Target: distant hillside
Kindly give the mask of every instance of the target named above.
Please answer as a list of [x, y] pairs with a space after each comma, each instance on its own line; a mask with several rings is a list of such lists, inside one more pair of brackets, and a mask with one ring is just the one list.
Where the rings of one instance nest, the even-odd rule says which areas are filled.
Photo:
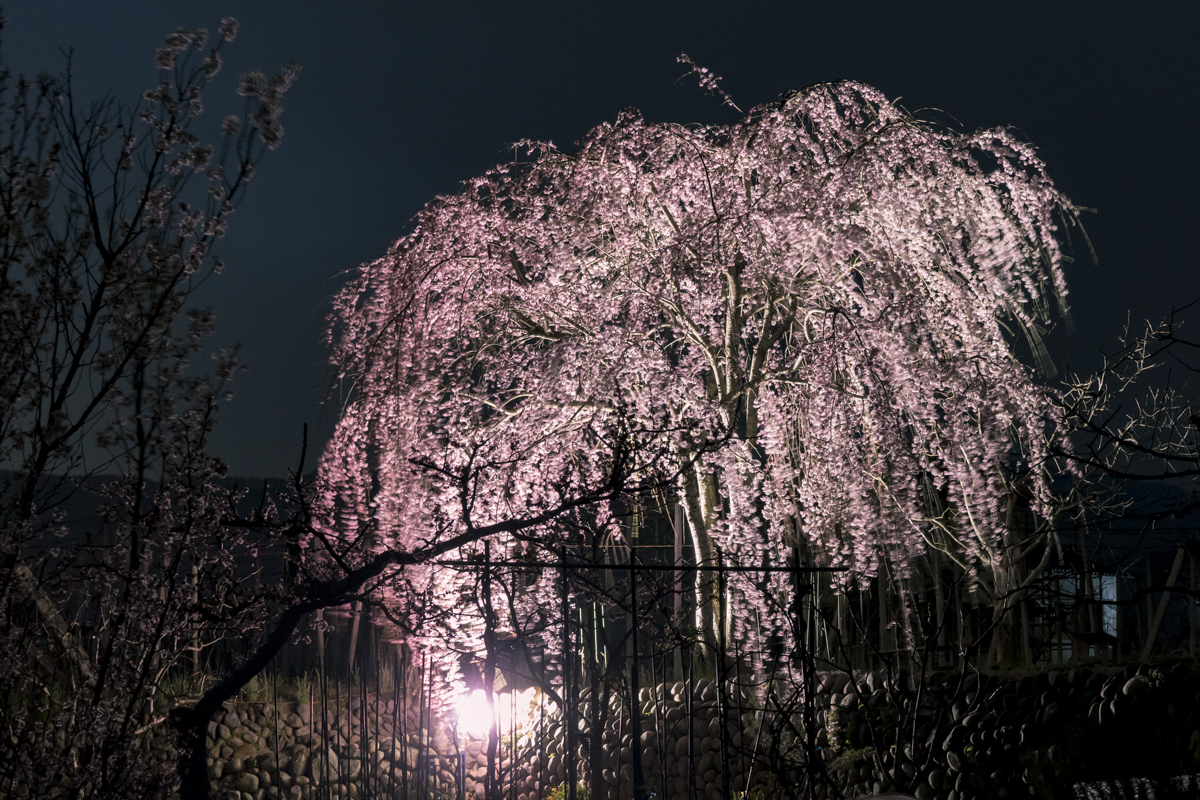
[[[53, 500], [54, 519], [45, 519], [45, 523], [57, 523], [42, 530], [24, 548], [27, 556], [48, 547], [71, 548], [91, 541], [98, 544], [111, 544], [111, 525], [102, 518], [101, 509], [111, 496], [104, 488], [118, 485], [121, 477], [109, 474], [89, 476], [85, 479], [51, 476], [44, 481], [42, 491]], [[249, 478], [231, 477], [221, 482], [231, 490], [244, 490], [235, 506], [238, 517], [247, 518], [262, 504], [265, 489], [282, 513], [287, 513], [289, 478]], [[0, 470], [0, 495], [16, 492], [16, 473], [11, 470]], [[278, 574], [278, 565], [268, 563], [276, 559], [267, 558], [263, 566], [266, 572]], [[157, 490], [157, 483], [149, 482], [146, 487], [148, 497]], [[253, 532], [247, 531], [243, 534], [248, 542], [254, 538]]]

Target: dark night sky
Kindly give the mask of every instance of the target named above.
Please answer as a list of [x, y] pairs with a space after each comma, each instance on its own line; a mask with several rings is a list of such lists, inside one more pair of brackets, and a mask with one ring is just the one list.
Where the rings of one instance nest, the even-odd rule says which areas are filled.
[[1096, 366], [1095, 350], [1118, 335], [1127, 316], [1159, 319], [1200, 294], [1196, 244], [1200, 174], [1200, 3], [874, 3], [536, 2], [213, 2], [9, 0], [4, 60], [19, 72], [60, 71], [60, 48], [73, 47], [80, 89], [89, 97], [108, 87], [130, 99], [154, 81], [153, 50], [175, 26], [214, 28], [228, 14], [242, 22], [240, 38], [226, 50], [226, 78], [206, 98], [212, 117], [221, 118], [237, 72], [301, 62], [304, 73], [286, 99], [284, 146], [269, 156], [219, 250], [229, 266], [199, 298], [218, 312], [214, 347], [238, 343], [252, 371], [236, 379], [237, 398], [223, 412], [214, 448], [238, 475], [284, 475], [299, 454], [301, 424], [308, 421], [320, 444], [336, 418], [336, 406], [320, 403], [330, 376], [320, 338], [327, 299], [340, 285], [339, 273], [382, 253], [424, 203], [505, 158], [505, 144], [520, 138], [549, 139], [564, 146], [627, 105], [639, 107], [649, 121], [730, 122], [737, 116], [700, 91], [674, 60], [681, 50], [725, 78], [724, 85], [743, 109], [821, 80], [852, 78], [874, 85], [911, 110], [936, 106], [969, 128], [1009, 124], [1038, 146], [1054, 180], [1077, 203], [1100, 211], [1084, 219], [1101, 264], [1081, 259], [1067, 272], [1078, 333], [1057, 343], [1057, 356], [1079, 370]]

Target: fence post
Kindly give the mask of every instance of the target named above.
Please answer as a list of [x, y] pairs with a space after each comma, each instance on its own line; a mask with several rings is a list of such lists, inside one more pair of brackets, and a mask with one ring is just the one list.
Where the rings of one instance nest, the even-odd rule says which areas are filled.
[[486, 653], [485, 658], [484, 688], [489, 714], [487, 765], [485, 780], [485, 797], [489, 800], [500, 800], [500, 794], [497, 783], [496, 766], [499, 735], [494, 688], [496, 661], [495, 617], [491, 597], [491, 585], [492, 571], [490, 555], [490, 542], [485, 542], [483, 585], [483, 600], [485, 616], [484, 636]]
[[632, 657], [630, 661], [630, 714], [632, 767], [635, 799], [642, 800], [645, 796], [644, 778], [641, 760], [641, 733], [639, 672], [638, 663], [638, 629], [637, 574], [635, 565], [636, 551], [632, 545], [629, 549], [629, 562], [631, 617], [631, 627]]
[[808, 649], [808, 627], [804, 618], [805, 606], [805, 594], [807, 587], [801, 579], [803, 568], [799, 548], [794, 548], [794, 600], [796, 620], [796, 652], [800, 662], [802, 694], [802, 714], [805, 742], [804, 746], [807, 764], [806, 796], [811, 800], [816, 798], [816, 779], [818, 771], [817, 752], [815, 745], [815, 713], [813, 693], [814, 686], [811, 655]]
[[716, 657], [719, 667], [715, 672], [714, 685], [717, 702], [717, 715], [720, 727], [720, 751], [722, 762], [722, 789], [725, 796], [731, 796], [730, 787], [731, 779], [729, 753], [730, 746], [728, 734], [727, 705], [725, 698], [725, 687], [727, 671], [727, 625], [732, 621], [727, 619], [728, 612], [727, 591], [727, 580], [723, 560], [723, 554], [720, 547], [716, 547], [719, 591], [718, 608], [720, 616]]
[[[656, 718], [656, 740], [659, 754], [658, 767], [659, 782], [663, 800], [668, 797], [666, 782], [667, 778], [665, 765], [666, 761], [666, 743], [668, 739], [666, 717], [666, 689], [667, 683], [666, 656], [664, 652], [661, 656], [661, 678], [656, 688], [656, 695], [654, 699]], [[652, 674], [655, 673], [652, 652], [651, 659]]]
[[564, 794], [567, 800], [576, 800], [576, 768], [572, 727], [575, 723], [572, 705], [572, 667], [573, 657], [570, 644], [569, 590], [567, 568], [567, 550], [565, 544], [561, 549], [561, 570], [562, 658], [564, 745], [563, 761], [568, 785]]
[[694, 667], [695, 655], [694, 650], [689, 653], [687, 672], [687, 695], [686, 712], [688, 723], [688, 742], [687, 751], [688, 765], [687, 769], [688, 781], [688, 800], [695, 800], [696, 792], [695, 772], [694, 727]]
[[[675, 624], [679, 625], [681, 621], [682, 579], [683, 571], [677, 568], [682, 564], [683, 558], [684, 520], [682, 503], [677, 503], [674, 510], [673, 530], [674, 538], [673, 563], [677, 567], [674, 572], [673, 595], [673, 607]], [[684, 678], [682, 648], [676, 648], [674, 654], [674, 673], [676, 681]]]
[[326, 651], [325, 644], [325, 618], [324, 609], [317, 609], [316, 616], [317, 648], [318, 650], [317, 657], [319, 669], [322, 673], [325, 671], [325, 655]]

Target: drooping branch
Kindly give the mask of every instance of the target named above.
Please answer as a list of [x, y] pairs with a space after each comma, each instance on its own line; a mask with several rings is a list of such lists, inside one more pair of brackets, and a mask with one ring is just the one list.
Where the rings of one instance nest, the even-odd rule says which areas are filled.
[[[1053, 514], [1051, 441], [1063, 434], [1056, 401], [1012, 358], [1009, 336], [1051, 324], [1042, 289], [1063, 295], [1060, 221], [1075, 224], [1075, 208], [1053, 186], [1034, 150], [1002, 128], [965, 135], [916, 120], [871, 87], [848, 82], [822, 84], [753, 110], [736, 124], [691, 127], [652, 124], [630, 109], [584, 136], [573, 154], [530, 142], [530, 161], [499, 167], [429, 206], [385, 258], [366, 264], [335, 304], [330, 338], [336, 363], [355, 391], [323, 462], [337, 514], [353, 520], [343, 537], [381, 536], [381, 546], [415, 551], [454, 517], [489, 524], [557, 507], [566, 487], [595, 483], [605, 446], [623, 428], [653, 432], [631, 449], [627, 473], [634, 492], [668, 484], [685, 512], [698, 559], [717, 551], [746, 563], [786, 564], [795, 544], [864, 580], [884, 569], [903, 577], [933, 538], [967, 571], [1004, 583], [1012, 560], [1049, 536], [1043, 525], [1017, 548], [1003, 542], [1002, 500], [1019, 475], [1035, 517]], [[699, 580], [700, 636], [715, 641], [714, 586]], [[436, 569], [423, 579], [430, 590], [451, 598], [462, 578]], [[500, 531], [493, 546], [517, 550], [522, 538]], [[931, 490], [945, 501], [937, 516], [925, 508]]]
[[[628, 454], [625, 440], [619, 440], [611, 453], [611, 467], [604, 482], [531, 515], [476, 526], [467, 514], [460, 522], [461, 532], [435, 540], [417, 550], [388, 549], [373, 555], [359, 566], [347, 569], [338, 577], [325, 580], [311, 580], [296, 589], [297, 598], [281, 611], [264, 639], [247, 658], [204, 694], [193, 706], [178, 706], [170, 712], [171, 723], [179, 733], [179, 770], [182, 797], [193, 800], [209, 797], [204, 739], [209, 721], [225, 702], [235, 697], [242, 688], [269, 666], [308, 615], [322, 609], [338, 607], [361, 598], [364, 586], [374, 581], [385, 585], [389, 574], [401, 572], [408, 566], [428, 564], [443, 555], [503, 534], [511, 535], [542, 527], [579, 509], [591, 507], [617, 498], [626, 489]], [[459, 477], [460, 487], [468, 486], [476, 477], [468, 474]], [[311, 514], [305, 509], [300, 515], [307, 517]]]

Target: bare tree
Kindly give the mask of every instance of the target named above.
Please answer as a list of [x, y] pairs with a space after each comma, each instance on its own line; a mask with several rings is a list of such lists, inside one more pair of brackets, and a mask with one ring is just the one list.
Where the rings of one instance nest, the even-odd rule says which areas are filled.
[[[295, 66], [269, 78], [258, 71], [240, 77], [244, 113], [225, 117], [214, 145], [199, 136], [204, 91], [220, 72], [222, 49], [236, 37], [237, 22], [225, 19], [213, 43], [204, 29], [172, 32], [155, 55], [159, 81], [131, 105], [108, 95], [91, 102], [75, 92], [70, 55], [62, 76], [27, 79], [0, 68], [0, 398], [0, 681], [0, 726], [9, 745], [0, 761], [0, 791], [95, 797], [153, 793], [174, 780], [158, 761], [136, 756], [152, 726], [151, 699], [159, 679], [207, 637], [220, 636], [222, 626], [248, 624], [253, 607], [241, 593], [234, 546], [221, 523], [230, 499], [220, 483], [225, 467], [206, 453], [207, 436], [237, 361], [233, 352], [218, 352], [213, 375], [194, 376], [190, 365], [213, 326], [211, 313], [187, 307], [193, 288], [222, 268], [212, 251], [266, 151], [280, 144], [281, 98], [296, 76]], [[66, 540], [60, 508], [80, 491], [99, 491], [103, 531], [89, 531], [84, 541]], [[92, 478], [111, 472], [121, 479], [101, 487]]]

